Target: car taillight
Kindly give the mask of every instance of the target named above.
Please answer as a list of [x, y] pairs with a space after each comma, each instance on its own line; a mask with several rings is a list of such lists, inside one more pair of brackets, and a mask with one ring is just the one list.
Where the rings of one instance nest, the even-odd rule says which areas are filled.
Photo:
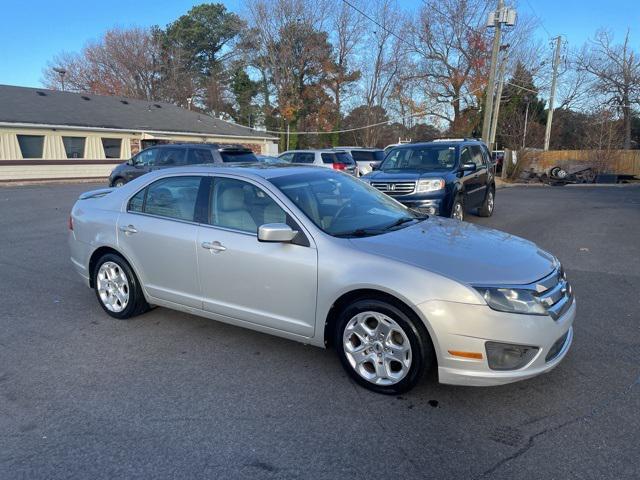
[[342, 163], [337, 162], [333, 163], [333, 169], [338, 170], [345, 170], [347, 166], [347, 165], [343, 163]]
[[68, 226], [69, 230], [73, 231], [73, 219], [71, 215], [70, 214], [68, 221]]

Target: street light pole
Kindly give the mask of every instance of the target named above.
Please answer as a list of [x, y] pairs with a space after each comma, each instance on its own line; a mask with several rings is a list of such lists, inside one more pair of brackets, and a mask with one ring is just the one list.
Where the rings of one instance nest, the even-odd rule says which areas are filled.
[[59, 67], [54, 67], [53, 70], [57, 73], [59, 74], [60, 78], [61, 86], [61, 90], [65, 92], [65, 86], [64, 79], [67, 72], [66, 69]]

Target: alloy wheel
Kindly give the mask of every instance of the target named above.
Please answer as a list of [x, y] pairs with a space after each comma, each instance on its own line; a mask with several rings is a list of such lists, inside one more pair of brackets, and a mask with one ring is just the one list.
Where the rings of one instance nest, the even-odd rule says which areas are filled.
[[412, 361], [412, 351], [408, 337], [398, 323], [388, 316], [379, 312], [371, 311], [364, 311], [351, 318], [344, 329], [343, 338], [343, 346], [346, 357], [353, 370], [361, 377], [370, 382], [377, 385], [393, 385], [405, 378], [410, 369]]
[[458, 220], [462, 221], [464, 218], [463, 205], [458, 201], [454, 204], [452, 218]]
[[117, 313], [122, 312], [128, 305], [130, 296], [129, 283], [125, 273], [121, 267], [114, 262], [108, 261], [100, 266], [97, 276], [97, 288], [100, 299], [104, 306], [110, 311]]

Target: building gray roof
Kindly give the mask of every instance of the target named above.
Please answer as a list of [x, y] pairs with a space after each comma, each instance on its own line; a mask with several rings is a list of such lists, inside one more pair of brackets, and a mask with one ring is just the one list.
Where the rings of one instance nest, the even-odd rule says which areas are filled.
[[273, 138], [264, 132], [237, 125], [168, 103], [148, 101], [115, 96], [108, 96], [5, 85], [0, 85], [0, 123], [31, 124], [112, 129], [136, 131], [188, 133], [240, 137]]

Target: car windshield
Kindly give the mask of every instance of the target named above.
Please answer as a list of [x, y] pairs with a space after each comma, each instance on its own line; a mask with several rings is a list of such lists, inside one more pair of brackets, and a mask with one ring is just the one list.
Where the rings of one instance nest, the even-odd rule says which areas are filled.
[[416, 146], [396, 148], [390, 151], [380, 166], [380, 170], [387, 172], [407, 170], [434, 171], [450, 171], [455, 167], [456, 161], [456, 148], [452, 146], [440, 145], [429, 145], [427, 146]]
[[254, 163], [258, 161], [254, 153], [250, 151], [242, 150], [233, 151], [233, 150], [227, 151], [220, 151], [223, 163], [243, 162]]
[[377, 235], [409, 225], [423, 219], [414, 214], [411, 210], [375, 189], [355, 178], [341, 173], [322, 169], [322, 171], [317, 171], [286, 175], [270, 179], [271, 183], [284, 193], [318, 228], [331, 235], [339, 237], [356, 237]]

